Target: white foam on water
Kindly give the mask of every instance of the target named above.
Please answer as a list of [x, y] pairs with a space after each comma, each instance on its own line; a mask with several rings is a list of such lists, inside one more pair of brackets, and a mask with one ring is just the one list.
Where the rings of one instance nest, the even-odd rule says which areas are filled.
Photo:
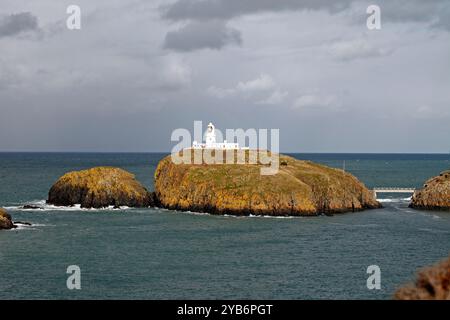
[[262, 215], [251, 215], [251, 214], [248, 216], [244, 216], [242, 217], [255, 218], [264, 218], [281, 219], [286, 219], [299, 218], [303, 218], [299, 216], [280, 216]]
[[176, 210], [172, 210], [165, 208], [154, 208], [161, 211], [166, 212], [171, 212], [179, 214], [186, 214], [198, 216], [209, 216], [220, 217], [235, 218], [239, 219], [240, 218], [262, 218], [281, 219], [304, 218], [300, 216], [282, 216], [260, 215], [242, 215], [220, 214], [212, 214], [205, 212], [186, 211]]
[[[86, 211], [90, 212], [101, 211], [119, 211], [131, 209], [130, 207], [126, 206], [121, 206], [117, 208], [113, 206], [109, 206], [104, 208], [81, 208], [81, 204], [76, 204], [72, 206], [58, 206], [46, 203], [46, 200], [35, 200], [37, 201], [28, 202], [25, 204], [14, 206], [4, 207], [7, 210], [30, 211]], [[35, 208], [24, 208], [25, 205], [37, 206]]]
[[406, 197], [408, 198], [385, 198], [377, 199], [378, 202], [385, 203], [394, 203], [410, 201], [411, 199], [411, 197]]

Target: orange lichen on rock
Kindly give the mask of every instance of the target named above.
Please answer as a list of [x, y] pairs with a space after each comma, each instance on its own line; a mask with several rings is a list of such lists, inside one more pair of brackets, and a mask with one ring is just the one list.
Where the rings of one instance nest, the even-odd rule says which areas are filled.
[[154, 205], [154, 194], [151, 193], [135, 179], [134, 175], [120, 168], [106, 167], [97, 167], [86, 170], [70, 172], [62, 176], [50, 189], [47, 203], [62, 206], [68, 206], [78, 204], [85, 208], [100, 208], [110, 206], [146, 207]]
[[422, 189], [416, 191], [413, 196], [411, 202], [410, 207], [421, 209], [432, 210], [450, 210], [450, 171], [444, 171], [438, 176], [432, 178], [427, 181], [424, 185]]
[[395, 299], [402, 300], [450, 300], [450, 258], [449, 258], [433, 266], [422, 269], [418, 273], [415, 283], [407, 285], [397, 290], [394, 296]]
[[357, 179], [352, 175], [341, 170], [328, 167], [308, 161], [302, 161], [281, 154], [278, 163], [282, 163], [277, 174], [273, 175], [261, 175], [260, 170], [263, 165], [259, 163], [251, 164], [174, 164], [170, 155], [159, 162], [155, 175], [155, 193], [161, 206], [171, 209], [207, 212], [214, 214], [294, 216], [299, 215], [310, 215], [339, 213], [380, 207], [373, 194]]

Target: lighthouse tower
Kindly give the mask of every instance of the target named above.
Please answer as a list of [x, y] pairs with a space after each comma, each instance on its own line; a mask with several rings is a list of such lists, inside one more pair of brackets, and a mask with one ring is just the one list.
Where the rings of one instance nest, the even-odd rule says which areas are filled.
[[[196, 141], [193, 141], [192, 148], [195, 149], [213, 149], [217, 150], [219, 149], [226, 150], [237, 150], [239, 149], [248, 150], [248, 147], [244, 147], [240, 148], [238, 143], [229, 143], [225, 140], [224, 142], [216, 142], [216, 137], [215, 126], [210, 122], [207, 127], [207, 129], [205, 135], [205, 143], [200, 143]], [[221, 137], [220, 130], [219, 132], [219, 137]]]
[[205, 135], [206, 148], [212, 148], [215, 146], [216, 142], [216, 138], [215, 129], [214, 125], [210, 122], [208, 125], [206, 134]]

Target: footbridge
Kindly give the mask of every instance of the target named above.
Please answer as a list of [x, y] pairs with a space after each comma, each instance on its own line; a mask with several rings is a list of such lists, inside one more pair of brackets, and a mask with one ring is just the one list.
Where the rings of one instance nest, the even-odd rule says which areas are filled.
[[377, 197], [377, 193], [403, 193], [401, 194], [409, 193], [413, 194], [414, 193], [416, 189], [414, 188], [408, 188], [390, 187], [376, 187], [372, 189], [374, 190], [373, 191], [375, 198]]

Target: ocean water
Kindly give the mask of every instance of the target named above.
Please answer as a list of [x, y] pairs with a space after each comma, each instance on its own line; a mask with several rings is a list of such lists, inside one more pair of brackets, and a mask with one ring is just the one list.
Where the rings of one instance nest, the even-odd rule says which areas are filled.
[[[408, 194], [379, 194], [385, 208], [341, 215], [291, 218], [213, 216], [205, 214], [187, 213], [158, 209], [121, 209], [86, 210], [45, 206], [45, 210], [22, 210], [19, 206], [32, 203], [43, 204], [50, 186], [65, 172], [101, 165], [117, 166], [133, 172], [149, 189], [153, 189], [153, 173], [158, 162], [165, 154], [21, 153], [0, 153], [0, 206], [6, 207], [15, 220], [32, 222], [32, 227], [24, 226], [12, 231], [0, 231], [0, 269], [2, 273], [0, 284], [0, 299], [238, 299], [390, 299], [396, 288], [412, 279], [416, 269], [434, 263], [450, 253], [450, 213], [408, 209]], [[450, 167], [450, 155], [366, 154], [293, 154], [297, 158], [311, 160], [339, 168], [343, 166], [370, 187], [420, 187], [425, 180]], [[66, 286], [68, 265], [78, 265], [81, 270], [81, 290], [69, 290]], [[381, 272], [381, 290], [369, 290], [366, 285], [368, 265], [379, 265]]]

